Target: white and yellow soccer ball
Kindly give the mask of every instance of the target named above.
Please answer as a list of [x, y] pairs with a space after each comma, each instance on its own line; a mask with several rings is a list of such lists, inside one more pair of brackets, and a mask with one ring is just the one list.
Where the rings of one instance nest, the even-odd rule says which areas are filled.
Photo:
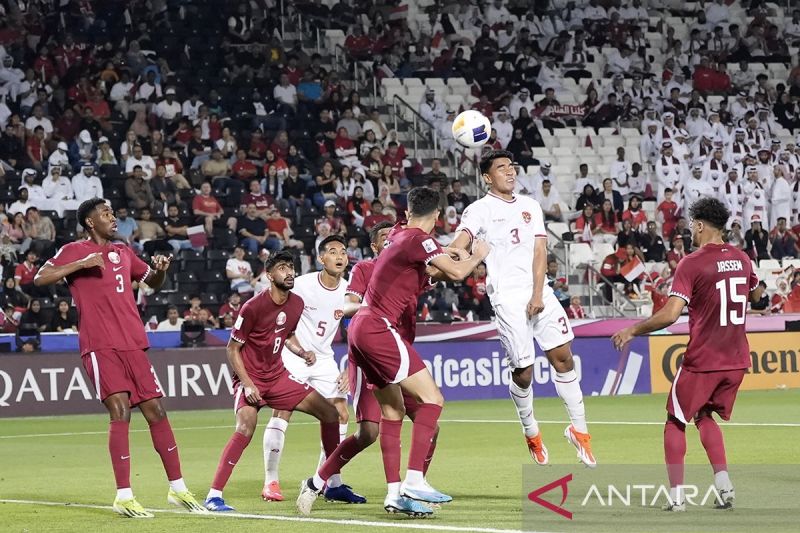
[[452, 126], [452, 133], [455, 140], [464, 147], [471, 148], [476, 148], [485, 144], [489, 138], [491, 131], [491, 124], [488, 118], [478, 111], [474, 110], [468, 110], [459, 114], [455, 119]]

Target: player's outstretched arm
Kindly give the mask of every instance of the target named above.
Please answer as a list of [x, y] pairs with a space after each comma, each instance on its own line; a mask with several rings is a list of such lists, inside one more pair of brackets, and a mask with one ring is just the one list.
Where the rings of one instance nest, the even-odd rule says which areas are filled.
[[471, 238], [468, 232], [461, 230], [457, 234], [454, 240], [449, 244], [448, 248], [453, 249], [460, 249], [467, 250], [471, 241]]
[[148, 286], [157, 291], [163, 284], [166, 278], [166, 273], [170, 266], [173, 256], [170, 254], [166, 256], [162, 255], [155, 255], [152, 259], [152, 269], [145, 282]]
[[612, 341], [617, 349], [621, 350], [633, 337], [642, 335], [663, 329], [672, 324], [679, 318], [686, 303], [684, 299], [677, 296], [670, 296], [664, 307], [648, 319], [639, 322], [612, 335]]
[[227, 358], [232, 370], [239, 379], [242, 385], [245, 396], [248, 402], [253, 405], [257, 405], [261, 398], [259, 392], [250, 378], [244, 366], [241, 354], [241, 348], [244, 344], [232, 338], [230, 338], [227, 347]]
[[101, 253], [96, 252], [88, 255], [83, 258], [64, 265], [56, 266], [49, 262], [45, 263], [39, 270], [34, 279], [34, 286], [45, 286], [53, 284], [79, 270], [98, 267], [102, 269], [105, 268], [103, 257]]
[[445, 276], [447, 280], [458, 281], [462, 280], [474, 271], [474, 270], [486, 257], [490, 250], [489, 244], [485, 241], [479, 239], [474, 241], [471, 255], [467, 259], [456, 261], [449, 255], [439, 255], [431, 260], [430, 265], [436, 268]]
[[[470, 256], [469, 252], [461, 248], [445, 247], [444, 250], [452, 258], [457, 261], [468, 260]], [[437, 268], [429, 264], [425, 272], [435, 281], [447, 281], [450, 279]]]

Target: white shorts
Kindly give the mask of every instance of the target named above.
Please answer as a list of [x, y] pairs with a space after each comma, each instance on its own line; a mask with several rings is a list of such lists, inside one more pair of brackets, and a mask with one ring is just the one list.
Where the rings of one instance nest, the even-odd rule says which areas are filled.
[[340, 374], [339, 369], [334, 359], [330, 358], [318, 359], [316, 363], [311, 366], [307, 366], [302, 358], [291, 354], [282, 356], [284, 365], [290, 374], [302, 382], [310, 385], [326, 399], [346, 398], [347, 394], [338, 391], [336, 381]]
[[573, 339], [574, 335], [565, 311], [554, 294], [551, 292], [544, 297], [544, 310], [532, 319], [528, 320], [527, 313], [528, 296], [521, 298], [500, 298], [492, 303], [497, 318], [496, 325], [500, 339], [508, 357], [511, 369], [525, 368], [533, 364], [535, 351], [532, 340], [535, 339], [541, 350], [547, 351], [565, 344]]

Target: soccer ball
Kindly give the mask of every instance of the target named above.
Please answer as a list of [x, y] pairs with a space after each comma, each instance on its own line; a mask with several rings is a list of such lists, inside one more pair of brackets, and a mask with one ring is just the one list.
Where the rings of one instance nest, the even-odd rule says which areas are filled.
[[459, 114], [455, 119], [452, 126], [452, 133], [455, 140], [464, 147], [471, 148], [476, 148], [485, 144], [489, 138], [491, 131], [491, 124], [488, 118], [478, 111], [474, 110], [468, 110]]

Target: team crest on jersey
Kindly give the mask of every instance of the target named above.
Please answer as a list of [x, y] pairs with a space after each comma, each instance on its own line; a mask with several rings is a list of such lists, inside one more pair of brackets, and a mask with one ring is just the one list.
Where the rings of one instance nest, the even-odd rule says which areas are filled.
[[286, 316], [285, 312], [281, 311], [277, 316], [276, 321], [277, 325], [280, 326], [286, 323]]
[[120, 256], [116, 251], [112, 251], [107, 254], [108, 256], [109, 261], [114, 264], [119, 264], [121, 260]]
[[527, 224], [531, 222], [532, 217], [530, 213], [526, 211], [523, 211], [522, 214], [523, 221]]
[[344, 314], [343, 310], [337, 309], [334, 313], [334, 319], [337, 320], [341, 320], [341, 319], [344, 315]]

